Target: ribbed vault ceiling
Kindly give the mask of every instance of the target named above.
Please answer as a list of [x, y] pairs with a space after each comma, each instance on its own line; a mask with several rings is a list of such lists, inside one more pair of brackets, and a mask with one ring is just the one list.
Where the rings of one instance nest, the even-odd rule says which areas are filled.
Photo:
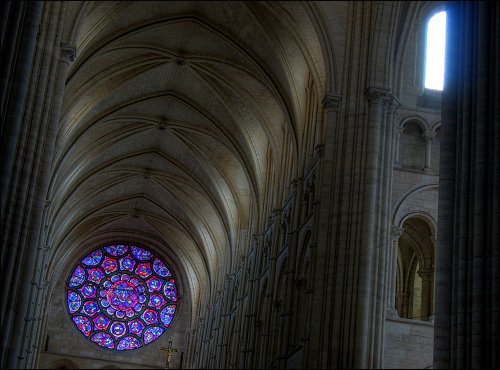
[[211, 280], [218, 277], [219, 267], [231, 262], [240, 229], [260, 228], [269, 175], [279, 164], [282, 156], [299, 157], [307, 83], [312, 78], [318, 91], [323, 89], [324, 69], [319, 42], [303, 5], [299, 3], [185, 2], [91, 2], [75, 7], [74, 29], [77, 57], [69, 69], [57, 139], [50, 190], [51, 198], [51, 229], [55, 245], [71, 244], [77, 245], [99, 235], [133, 235], [139, 240], [157, 240], [188, 275], [190, 288], [209, 289]]

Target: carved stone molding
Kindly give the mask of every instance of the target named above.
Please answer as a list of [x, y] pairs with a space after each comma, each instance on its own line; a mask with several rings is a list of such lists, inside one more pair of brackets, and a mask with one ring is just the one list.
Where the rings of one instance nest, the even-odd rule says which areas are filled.
[[424, 281], [432, 281], [434, 276], [434, 271], [431, 269], [422, 269], [417, 272], [418, 276]]
[[423, 135], [424, 140], [426, 144], [432, 144], [432, 141], [433, 143], [435, 137], [435, 133], [433, 132], [428, 132]]
[[61, 58], [60, 60], [69, 64], [75, 60], [76, 54], [76, 49], [73, 47], [67, 44], [63, 43], [61, 43]]
[[340, 109], [340, 106], [342, 98], [340, 95], [334, 94], [327, 94], [323, 100], [322, 103], [324, 108], [328, 110], [337, 111]]
[[402, 235], [404, 231], [404, 229], [398, 226], [392, 226], [391, 229], [391, 235], [395, 240], [399, 240], [399, 239]]
[[51, 205], [51, 201], [47, 199], [46, 199], [44, 203], [44, 208], [45, 210], [49, 208]]
[[392, 94], [390, 94], [390, 90], [385, 88], [375, 87], [370, 87], [366, 89], [365, 95], [370, 104], [384, 104], [388, 99], [392, 99]]
[[398, 111], [397, 110], [401, 105], [401, 104], [398, 99], [391, 94], [388, 94], [388, 95], [384, 101], [384, 106], [388, 113], [390, 114], [394, 114]]

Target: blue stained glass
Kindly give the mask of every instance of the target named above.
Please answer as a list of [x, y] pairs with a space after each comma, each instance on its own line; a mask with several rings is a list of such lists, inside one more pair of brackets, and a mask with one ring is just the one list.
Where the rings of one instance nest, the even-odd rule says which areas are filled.
[[92, 329], [91, 324], [89, 319], [83, 316], [73, 316], [73, 321], [81, 332], [87, 337], [90, 335]]
[[170, 275], [170, 272], [163, 262], [157, 258], [154, 260], [153, 267], [154, 271], [160, 276], [162, 277], [166, 277]]
[[82, 260], [82, 263], [88, 266], [95, 266], [99, 264], [102, 258], [102, 254], [103, 255], [101, 250], [97, 250], [91, 253], [86, 257]]
[[126, 333], [126, 327], [124, 323], [122, 322], [116, 322], [112, 324], [111, 329], [111, 333], [116, 337], [114, 338], [118, 338], [122, 336]]
[[176, 282], [172, 279], [165, 284], [164, 289], [164, 294], [170, 301], [175, 302], [177, 301], [177, 291], [175, 283]]
[[116, 260], [111, 258], [105, 257], [104, 261], [101, 265], [106, 273], [107, 274], [109, 274], [117, 270], [118, 265], [117, 264]]
[[77, 293], [75, 291], [69, 290], [67, 296], [68, 307], [70, 314], [74, 314], [75, 313], [80, 309], [82, 302], [81, 296]]
[[132, 253], [137, 260], [141, 260], [142, 261], [150, 259], [153, 255], [151, 252], [147, 251], [142, 248], [135, 246], [131, 246]]
[[96, 296], [96, 289], [94, 286], [87, 284], [84, 285], [84, 286], [79, 289], [79, 290], [85, 298], [95, 298]]
[[141, 316], [141, 317], [147, 325], [154, 324], [158, 322], [158, 317], [157, 312], [151, 309], [148, 309], [144, 311], [144, 312]]
[[145, 278], [149, 277], [152, 273], [151, 267], [149, 263], [142, 263], [138, 265], [135, 272], [140, 276], [143, 278]]
[[94, 318], [93, 322], [94, 322], [95, 331], [96, 330], [105, 330], [108, 328], [110, 321], [107, 317], [103, 315], [99, 315], [98, 317]]
[[85, 281], [85, 271], [82, 266], [78, 265], [73, 272], [71, 277], [70, 280], [69, 287], [75, 287], [81, 284]]
[[95, 301], [89, 301], [85, 303], [82, 312], [92, 317], [93, 316], [97, 313], [99, 312], [99, 307]]
[[100, 268], [93, 268], [88, 270], [88, 280], [89, 280], [97, 284], [99, 284], [101, 281], [105, 276], [103, 272]]
[[[178, 299], [175, 281], [170, 271], [163, 261], [145, 248], [123, 244], [102, 246], [91, 252], [75, 266], [67, 285], [67, 298], [68, 311], [74, 324], [83, 335], [100, 346], [117, 351], [133, 350], [149, 344], [161, 336], [170, 325], [175, 314], [175, 305], [165, 305]], [[169, 277], [167, 281], [159, 277]]]
[[169, 326], [175, 313], [176, 306], [175, 305], [171, 305], [166, 307], [161, 311], [160, 316], [161, 320], [164, 326], [167, 327]]
[[142, 347], [141, 343], [138, 339], [134, 337], [128, 336], [129, 337], [124, 337], [119, 343], [117, 347], [118, 350], [129, 350]]
[[120, 256], [124, 254], [128, 251], [128, 246], [119, 244], [120, 245], [111, 245], [104, 247], [104, 250], [111, 255], [116, 257]]
[[149, 292], [152, 292], [161, 291], [162, 286], [163, 284], [163, 280], [153, 277], [146, 281], [148, 288]]
[[166, 329], [160, 328], [162, 327], [154, 326], [156, 327], [151, 327], [145, 330], [144, 335], [144, 343], [147, 344], [155, 340], [160, 336], [162, 335], [165, 330]]
[[151, 307], [157, 308], [158, 309], [162, 307], [162, 306], [166, 304], [166, 300], [159, 294], [155, 294], [150, 296], [150, 300], [148, 304]]
[[132, 334], [139, 335], [139, 336], [143, 334], [142, 333], [144, 329], [144, 325], [141, 320], [136, 320], [128, 323], [129, 328], [129, 332]]
[[123, 270], [127, 271], [131, 271], [134, 269], [135, 261], [129, 256], [128, 256], [121, 259], [120, 260], [120, 269]]
[[92, 336], [91, 340], [102, 346], [107, 348], [112, 349], [115, 347], [114, 342], [112, 338], [108, 333], [102, 332], [98, 332]]

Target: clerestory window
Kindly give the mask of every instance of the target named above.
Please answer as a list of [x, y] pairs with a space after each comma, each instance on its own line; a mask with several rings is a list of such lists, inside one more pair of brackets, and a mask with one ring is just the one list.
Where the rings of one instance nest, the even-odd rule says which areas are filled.
[[433, 15], [429, 20], [427, 24], [425, 74], [425, 80], [424, 85], [426, 89], [442, 91], [444, 80], [445, 58], [446, 30], [446, 13], [444, 10]]

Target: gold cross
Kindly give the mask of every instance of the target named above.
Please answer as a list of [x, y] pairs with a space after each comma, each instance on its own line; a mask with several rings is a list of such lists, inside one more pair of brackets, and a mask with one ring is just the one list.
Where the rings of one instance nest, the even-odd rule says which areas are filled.
[[172, 347], [172, 341], [169, 341], [169, 347], [162, 347], [161, 349], [162, 351], [166, 351], [167, 357], [167, 359], [165, 369], [169, 369], [170, 361], [173, 353], [178, 351], [178, 350]]

